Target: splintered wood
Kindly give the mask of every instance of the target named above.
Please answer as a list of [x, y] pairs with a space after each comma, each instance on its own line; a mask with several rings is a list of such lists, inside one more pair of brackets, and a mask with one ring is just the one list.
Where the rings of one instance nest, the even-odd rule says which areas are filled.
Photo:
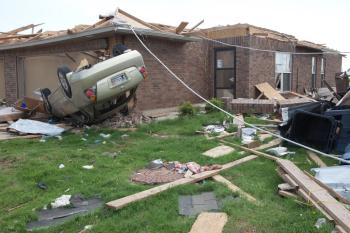
[[[279, 174], [284, 173], [286, 177], [288, 175], [298, 186], [297, 193], [304, 198], [307, 202], [311, 203], [323, 213], [328, 219], [332, 220], [343, 229], [347, 232], [350, 232], [350, 212], [345, 208], [343, 204], [337, 201], [325, 188], [321, 186], [311, 178], [299, 169], [295, 164], [288, 160], [278, 159], [277, 162], [280, 168]], [[289, 182], [287, 181], [290, 185], [295, 186]]]

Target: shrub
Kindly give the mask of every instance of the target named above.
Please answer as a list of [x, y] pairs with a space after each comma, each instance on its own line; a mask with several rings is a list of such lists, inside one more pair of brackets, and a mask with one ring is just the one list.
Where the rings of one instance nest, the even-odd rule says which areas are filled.
[[183, 103], [179, 106], [179, 111], [181, 116], [191, 116], [195, 115], [196, 111], [196, 108], [189, 102], [187, 101]]
[[[210, 103], [211, 103], [220, 108], [223, 108], [224, 106], [224, 102], [221, 100], [217, 98], [212, 98], [210, 101], [209, 99]], [[207, 113], [212, 112], [219, 111], [219, 110], [208, 103], [207, 103], [205, 107], [205, 109]]]

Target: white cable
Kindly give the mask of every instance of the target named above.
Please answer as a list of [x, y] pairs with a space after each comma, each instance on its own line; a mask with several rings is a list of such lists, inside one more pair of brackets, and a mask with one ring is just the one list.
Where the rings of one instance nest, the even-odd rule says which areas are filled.
[[152, 55], [172, 76], [190, 91], [199, 98], [208, 104], [229, 116], [237, 120], [250, 127], [266, 133], [281, 139], [290, 143], [306, 149], [314, 152], [323, 156], [331, 158], [342, 162], [350, 165], [350, 161], [348, 161], [338, 157], [324, 153], [315, 149], [299, 143], [283, 137], [280, 135], [271, 132], [244, 121], [223, 109], [215, 105], [208, 100], [203, 97], [189, 86], [181, 79], [169, 68], [146, 46], [136, 33], [131, 25], [129, 25], [130, 28], [133, 33], [137, 39], [148, 53]]
[[285, 53], [297, 55], [313, 55], [332, 54], [349, 54], [350, 52], [339, 52], [333, 51], [315, 52], [294, 52], [280, 51], [264, 49], [261, 49], [245, 46], [231, 44], [217, 40], [208, 38], [203, 36], [197, 36], [205, 40], [211, 41], [217, 43], [227, 46], [232, 47], [245, 49], [255, 51], [263, 52], [278, 53]]

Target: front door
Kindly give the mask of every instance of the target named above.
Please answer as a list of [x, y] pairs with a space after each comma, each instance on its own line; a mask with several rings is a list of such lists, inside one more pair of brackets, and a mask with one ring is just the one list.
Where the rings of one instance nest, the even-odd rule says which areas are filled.
[[215, 97], [219, 98], [224, 97], [229, 97], [236, 98], [236, 78], [235, 52], [235, 48], [215, 48], [214, 51], [214, 83]]

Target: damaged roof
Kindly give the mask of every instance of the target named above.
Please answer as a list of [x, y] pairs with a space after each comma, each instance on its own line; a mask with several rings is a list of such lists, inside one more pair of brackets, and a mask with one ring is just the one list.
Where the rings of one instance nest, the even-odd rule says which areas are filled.
[[274, 39], [279, 41], [296, 43], [294, 44], [298, 47], [302, 47], [322, 51], [327, 51], [338, 52], [338, 51], [331, 49], [327, 47], [323, 44], [318, 44], [311, 42], [303, 40], [298, 40], [295, 36], [268, 29], [252, 25], [244, 23], [244, 24], [239, 23], [239, 24], [230, 25], [224, 26], [219, 26], [201, 30], [206, 36], [212, 39], [221, 39], [231, 37], [252, 35], [257, 37]]
[[[5, 33], [0, 33], [0, 50], [7, 50], [27, 47], [46, 44], [54, 43], [72, 39], [82, 38], [86, 38], [100, 35], [109, 34], [116, 32], [122, 34], [132, 34], [132, 32], [127, 25], [131, 25], [137, 33], [148, 36], [152, 36], [166, 39], [182, 41], [197, 41], [198, 38], [182, 34], [187, 31], [184, 29], [178, 32], [171, 27], [156, 26], [162, 24], [154, 24], [148, 23], [120, 9], [117, 9], [114, 15], [103, 16], [99, 16], [100, 20], [92, 25], [86, 25], [82, 24], [70, 29], [57, 31], [43, 31], [41, 29], [34, 33], [35, 28], [42, 24], [35, 25], [31, 24], [10, 31]], [[32, 33], [28, 34], [17, 34], [27, 30], [32, 29]]]

